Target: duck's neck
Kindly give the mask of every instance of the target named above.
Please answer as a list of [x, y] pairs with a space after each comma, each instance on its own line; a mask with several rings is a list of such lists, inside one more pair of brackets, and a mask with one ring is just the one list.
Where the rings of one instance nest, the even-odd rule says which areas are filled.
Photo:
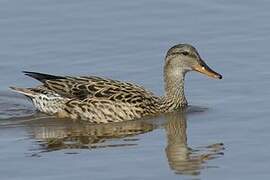
[[172, 111], [177, 109], [182, 108], [187, 106], [187, 101], [184, 92], [184, 84], [185, 72], [183, 71], [170, 71], [166, 70], [169, 68], [165, 68], [164, 71], [165, 91], [165, 95], [162, 102], [164, 110], [167, 111]]

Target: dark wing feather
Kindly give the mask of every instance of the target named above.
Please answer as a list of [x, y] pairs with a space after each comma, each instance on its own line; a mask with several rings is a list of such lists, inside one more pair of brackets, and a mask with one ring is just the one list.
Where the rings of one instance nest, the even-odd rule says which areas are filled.
[[65, 79], [65, 77], [60, 76], [56, 76], [47, 74], [34, 72], [26, 71], [22, 71], [25, 75], [29, 76], [37, 80], [42, 82], [43, 83], [47, 80], [52, 80], [61, 79]]

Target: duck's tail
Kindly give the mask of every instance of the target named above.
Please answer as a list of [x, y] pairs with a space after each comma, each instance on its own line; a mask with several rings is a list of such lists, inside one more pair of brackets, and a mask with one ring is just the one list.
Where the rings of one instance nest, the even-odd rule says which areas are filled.
[[38, 94], [35, 92], [31, 91], [31, 89], [27, 88], [23, 88], [15, 87], [11, 86], [10, 89], [11, 87], [12, 91], [17, 92], [31, 98], [33, 98]]

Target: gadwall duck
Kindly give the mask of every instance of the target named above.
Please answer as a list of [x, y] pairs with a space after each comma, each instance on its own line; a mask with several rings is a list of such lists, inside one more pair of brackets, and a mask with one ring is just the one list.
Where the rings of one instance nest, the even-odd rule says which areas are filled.
[[25, 75], [29, 76], [38, 80], [44, 84], [34, 88], [23, 88], [11, 87], [11, 89], [24, 95], [31, 99], [34, 105], [39, 111], [62, 118], [80, 119], [96, 123], [103, 123], [125, 121], [141, 118], [147, 116], [151, 116], [169, 112], [182, 108], [187, 107], [188, 103], [184, 94], [184, 82], [185, 74], [190, 71], [197, 71], [217, 79], [222, 79], [221, 75], [214, 71], [204, 62], [195, 48], [188, 44], [178, 44], [169, 49], [166, 55], [164, 69], [165, 95], [161, 97], [155, 95], [151, 92], [140, 86], [131, 83], [93, 76], [81, 76], [77, 77], [67, 76], [57, 76], [33, 72], [24, 71]]

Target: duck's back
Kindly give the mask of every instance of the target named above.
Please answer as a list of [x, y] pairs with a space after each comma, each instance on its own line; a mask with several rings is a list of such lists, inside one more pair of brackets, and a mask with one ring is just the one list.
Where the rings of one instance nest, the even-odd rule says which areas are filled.
[[[104, 122], [112, 122], [130, 120], [157, 113], [160, 99], [142, 87], [137, 85], [125, 82], [92, 76], [70, 77], [72, 76], [56, 76], [32, 72], [25, 72], [25, 74], [34, 78], [42, 82], [44, 84], [38, 87], [39, 92], [43, 95], [49, 94], [53, 94], [58, 98], [59, 96], [63, 100], [61, 106], [61, 110], [57, 110], [57, 114], [62, 117], [69, 117], [73, 119], [81, 119], [99, 123]], [[27, 90], [38, 91], [34, 87]]]

